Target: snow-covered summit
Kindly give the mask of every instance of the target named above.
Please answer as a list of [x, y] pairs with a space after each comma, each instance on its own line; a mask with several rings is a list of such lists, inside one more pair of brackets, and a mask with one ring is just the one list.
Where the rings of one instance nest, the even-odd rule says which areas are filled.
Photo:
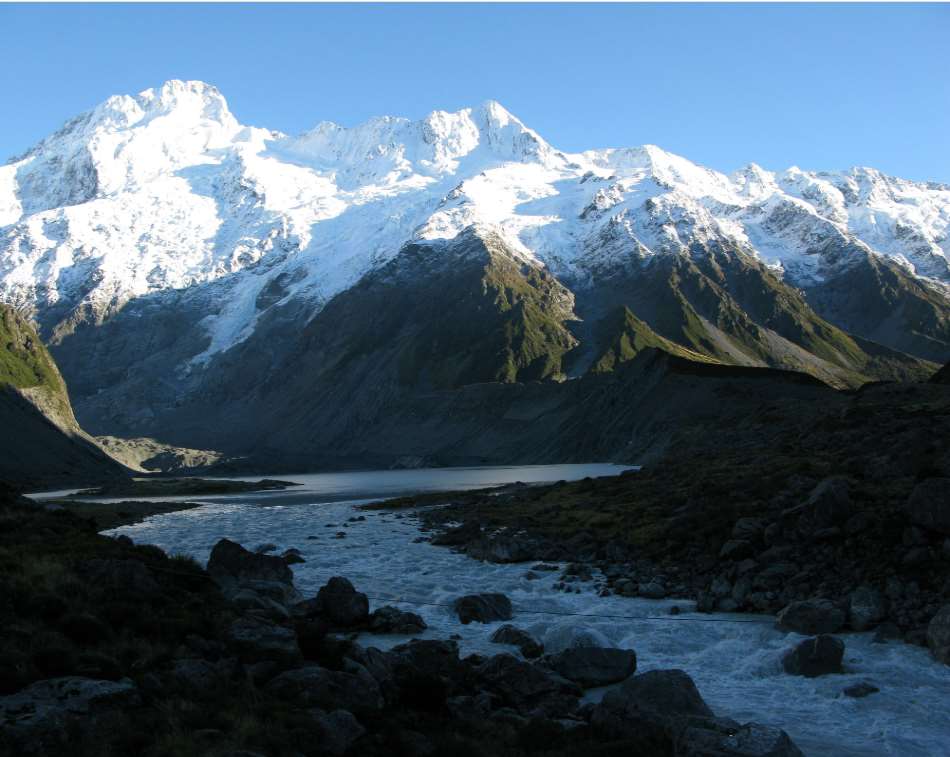
[[840, 249], [888, 256], [941, 286], [950, 286], [950, 187], [899, 180], [865, 167], [844, 172], [768, 171], [754, 164], [728, 176], [651, 145], [564, 154], [495, 101], [453, 112], [435, 111], [419, 121], [386, 115], [349, 128], [326, 121], [297, 137], [239, 124], [218, 89], [201, 82], [171, 81], [135, 95], [114, 96], [76, 119], [0, 169], [0, 298], [62, 318], [82, 307], [101, 319], [132, 298], [229, 277], [229, 299], [202, 323], [212, 339], [209, 354], [229, 346], [253, 330], [262, 292], [279, 277], [283, 299], [306, 298], [316, 308], [394, 256], [408, 240], [450, 239], [469, 228], [492, 228], [531, 261], [580, 280], [660, 254], [687, 251], [712, 241], [729, 243], [763, 259], [796, 284], [822, 278], [830, 265], [846, 265]]
[[489, 101], [475, 108], [466, 108], [456, 112], [435, 111], [418, 121], [388, 116], [374, 118], [355, 127], [348, 128], [326, 121], [299, 137], [286, 140], [278, 147], [289, 156], [311, 164], [314, 168], [334, 172], [345, 188], [352, 189], [371, 183], [394, 183], [413, 176], [436, 178], [457, 173], [463, 160], [472, 165], [480, 161], [479, 167], [494, 160], [551, 164], [566, 162], [538, 134], [526, 126], [497, 102]]

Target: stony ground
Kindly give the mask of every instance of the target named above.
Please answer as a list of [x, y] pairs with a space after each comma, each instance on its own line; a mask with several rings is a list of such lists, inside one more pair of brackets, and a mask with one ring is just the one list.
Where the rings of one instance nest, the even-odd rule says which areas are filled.
[[[157, 548], [97, 535], [94, 524], [67, 511], [41, 507], [4, 490], [0, 507], [0, 753], [30, 755], [381, 755], [505, 755], [731, 755], [793, 757], [801, 754], [782, 730], [714, 716], [688, 676], [679, 670], [636, 674], [636, 654], [632, 650], [580, 648], [545, 656], [537, 642], [511, 626], [498, 629], [499, 655], [462, 657], [452, 639], [412, 641], [426, 625], [418, 616], [392, 608], [376, 608], [343, 577], [332, 578], [313, 598], [298, 594], [288, 565], [301, 559], [290, 550], [282, 556], [253, 553], [226, 539], [217, 544], [206, 569], [188, 558], [168, 556]], [[456, 606], [459, 623], [496, 622], [511, 617], [511, 603], [501, 594], [461, 597]], [[356, 632], [402, 634], [407, 641], [386, 652], [351, 640]], [[585, 688], [618, 683], [599, 705], [581, 704]]]
[[606, 578], [601, 589], [630, 596], [695, 598], [703, 610], [777, 612], [794, 601], [830, 599], [851, 627], [881, 626], [880, 632], [924, 644], [929, 621], [950, 601], [950, 385], [879, 384], [814, 403], [782, 398], [732, 412], [724, 406], [719, 424], [684, 425], [672, 433], [665, 458], [618, 477], [480, 493], [439, 494], [385, 503], [384, 507], [440, 505], [426, 510], [422, 518], [436, 534], [432, 541], [492, 561], [553, 560], [578, 563], [564, 574], [565, 590], [598, 568]]

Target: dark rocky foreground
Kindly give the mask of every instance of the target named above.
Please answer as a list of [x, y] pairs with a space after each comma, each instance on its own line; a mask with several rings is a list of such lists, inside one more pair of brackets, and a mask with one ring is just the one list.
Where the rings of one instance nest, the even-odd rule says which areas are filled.
[[[454, 640], [411, 640], [426, 626], [419, 616], [391, 607], [376, 608], [343, 577], [331, 579], [315, 597], [302, 597], [293, 585], [289, 554], [282, 557], [253, 553], [226, 539], [216, 545], [206, 570], [187, 558], [169, 557], [156, 548], [97, 535], [90, 524], [65, 511], [49, 512], [7, 494], [1, 510], [0, 753], [61, 755], [535, 755], [733, 755], [782, 757], [801, 754], [783, 731], [755, 724], [741, 724], [710, 710], [688, 675], [675, 669], [637, 674], [634, 651], [579, 647], [548, 656], [523, 631], [495, 629], [508, 651], [489, 657], [461, 656]], [[487, 594], [458, 599], [459, 620], [476, 623], [511, 617], [511, 605], [504, 596]], [[353, 640], [356, 632], [406, 634], [406, 641], [387, 652]], [[600, 704], [581, 704], [584, 688], [614, 684]]]
[[456, 548], [477, 559], [499, 562], [568, 561], [560, 586], [570, 592], [579, 581], [596, 581], [601, 592], [660, 599], [665, 596], [694, 598], [700, 610], [803, 614], [819, 619], [786, 623], [790, 629], [809, 634], [876, 629], [880, 640], [898, 638], [930, 647], [939, 660], [950, 662], [947, 622], [950, 603], [950, 387], [938, 378], [930, 383], [879, 384], [851, 393], [837, 393], [819, 402], [780, 397], [730, 410], [728, 394], [722, 395], [718, 421], [685, 421], [669, 431], [665, 456], [642, 470], [608, 478], [492, 491], [429, 495], [382, 503], [379, 507], [423, 507], [420, 518], [433, 533], [432, 543]]

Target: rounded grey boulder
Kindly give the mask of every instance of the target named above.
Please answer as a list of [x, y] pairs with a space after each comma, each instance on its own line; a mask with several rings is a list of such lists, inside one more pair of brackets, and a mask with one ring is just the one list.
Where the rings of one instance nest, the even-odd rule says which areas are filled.
[[490, 638], [490, 641], [497, 644], [509, 644], [518, 647], [522, 654], [526, 658], [535, 658], [540, 656], [543, 651], [543, 646], [525, 631], [507, 623], [495, 631]]
[[633, 650], [612, 648], [588, 647], [577, 647], [567, 649], [546, 658], [545, 663], [559, 674], [584, 688], [598, 687], [620, 682], [630, 677], [636, 671], [637, 659], [636, 654]]
[[369, 616], [369, 604], [368, 597], [364, 594], [356, 591], [351, 582], [343, 577], [333, 577], [318, 591], [317, 600], [322, 609], [322, 613], [330, 622], [340, 626], [351, 626], [359, 624], [367, 620]]
[[783, 668], [788, 674], [815, 677], [827, 674], [842, 672], [842, 661], [845, 648], [844, 642], [834, 636], [823, 634], [801, 642], [797, 646], [785, 653], [782, 659]]
[[454, 608], [461, 622], [467, 624], [474, 621], [484, 623], [513, 619], [513, 611], [511, 603], [506, 595], [499, 593], [483, 593], [463, 596], [455, 601]]

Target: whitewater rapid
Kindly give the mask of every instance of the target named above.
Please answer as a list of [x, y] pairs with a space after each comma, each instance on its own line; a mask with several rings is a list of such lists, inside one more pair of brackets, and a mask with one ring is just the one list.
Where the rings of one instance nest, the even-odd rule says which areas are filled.
[[[639, 671], [673, 667], [687, 670], [716, 714], [783, 727], [807, 755], [929, 757], [950, 751], [950, 720], [945, 715], [950, 696], [950, 668], [937, 664], [925, 650], [900, 643], [873, 644], [871, 634], [844, 634], [846, 674], [809, 679], [787, 675], [781, 670], [780, 655], [802, 637], [778, 630], [763, 616], [698, 615], [689, 601], [598, 597], [593, 582], [571, 584], [581, 593], [565, 593], [555, 588], [561, 572], [538, 572], [535, 581], [526, 577], [530, 564], [499, 565], [482, 563], [422, 540], [418, 520], [409, 513], [358, 510], [368, 499], [300, 503], [308, 495], [296, 492], [292, 497], [266, 494], [214, 499], [199, 508], [151, 517], [144, 522], [110, 531], [205, 561], [217, 540], [226, 537], [251, 548], [270, 542], [278, 552], [297, 547], [307, 562], [293, 566], [296, 586], [310, 597], [333, 575], [344, 575], [371, 598], [371, 609], [388, 603], [420, 614], [429, 626], [423, 638], [446, 638], [457, 633], [463, 654], [474, 652], [492, 654], [513, 649], [487, 642], [498, 623], [461, 625], [448, 606], [459, 595], [483, 591], [504, 592], [515, 606], [514, 624], [530, 632], [552, 653], [584, 635], [600, 643], [637, 650]], [[860, 700], [843, 696], [843, 688], [862, 681], [873, 683], [882, 691]], [[384, 648], [405, 641], [405, 637], [365, 636], [360, 643]], [[531, 478], [516, 469], [506, 469], [506, 480]], [[684, 611], [677, 616], [668, 614], [674, 604]], [[332, 500], [332, 486], [320, 494]], [[347, 522], [362, 515], [365, 521]]]

